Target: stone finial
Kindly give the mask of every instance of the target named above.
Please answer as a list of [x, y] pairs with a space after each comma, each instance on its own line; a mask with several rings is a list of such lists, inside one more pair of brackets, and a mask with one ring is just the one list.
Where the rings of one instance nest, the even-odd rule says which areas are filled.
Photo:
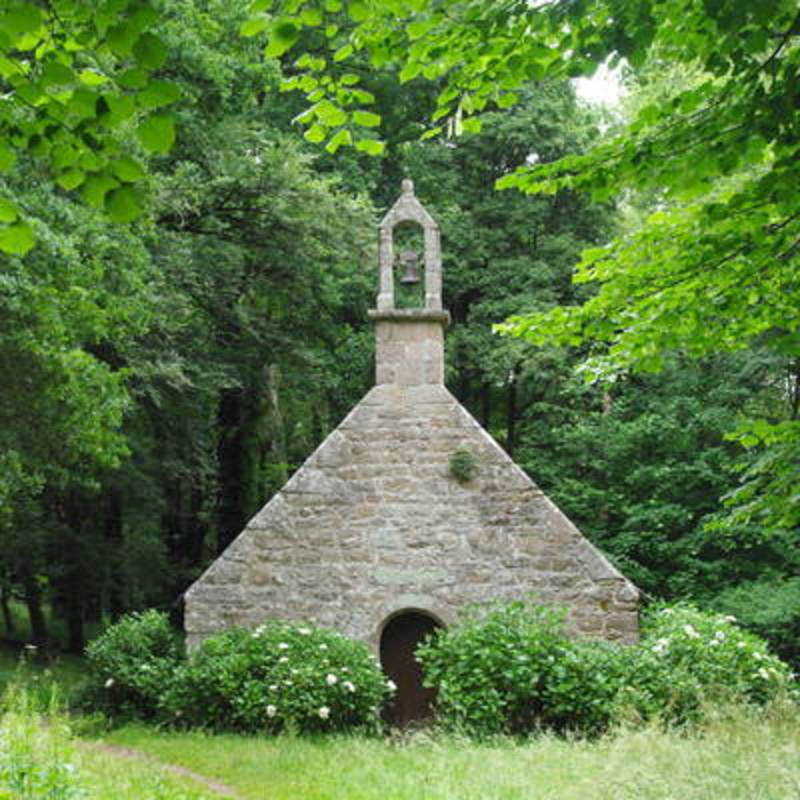
[[441, 286], [442, 282], [441, 269], [441, 251], [439, 231], [437, 224], [415, 196], [413, 181], [409, 179], [403, 179], [401, 195], [384, 217], [379, 226], [379, 257], [380, 279], [377, 306], [378, 311], [395, 310], [394, 295], [394, 228], [402, 222], [414, 222], [422, 227], [424, 235], [425, 309], [435, 311], [442, 311]]

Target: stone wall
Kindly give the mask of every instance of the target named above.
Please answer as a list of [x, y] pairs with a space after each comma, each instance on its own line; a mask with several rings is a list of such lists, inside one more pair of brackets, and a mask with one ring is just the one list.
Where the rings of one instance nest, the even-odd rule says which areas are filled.
[[[311, 620], [377, 646], [384, 621], [402, 609], [421, 609], [448, 625], [465, 604], [533, 594], [543, 601], [568, 607], [571, 627], [580, 634], [628, 642], [636, 640], [638, 629], [638, 591], [594, 548], [449, 393], [437, 377], [433, 383], [379, 382], [186, 594], [185, 623], [190, 647], [212, 632], [236, 625], [254, 625], [268, 617]], [[463, 485], [450, 473], [449, 460], [456, 449], [468, 449], [478, 461], [475, 477]]]

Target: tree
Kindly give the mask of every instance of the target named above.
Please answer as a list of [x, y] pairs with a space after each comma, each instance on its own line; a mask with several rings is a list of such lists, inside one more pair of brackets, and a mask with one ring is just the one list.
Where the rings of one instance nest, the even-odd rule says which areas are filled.
[[[583, 303], [516, 318], [504, 330], [536, 341], [598, 344], [585, 369], [600, 377], [628, 369], [655, 370], [677, 348], [694, 358], [763, 341], [792, 360], [799, 355], [800, 291], [795, 277], [800, 256], [800, 203], [796, 191], [800, 167], [800, 114], [797, 107], [796, 81], [800, 59], [800, 14], [791, 0], [754, 4], [725, 0], [712, 4], [695, 0], [659, 3], [624, 0], [531, 3], [520, 0], [393, 0], [383, 3], [282, 0], [256, 0], [248, 32], [268, 31], [268, 53], [287, 53], [305, 27], [325, 29], [332, 59], [298, 60], [305, 72], [287, 85], [306, 90], [310, 105], [304, 121], [322, 130], [332, 148], [358, 137], [364, 97], [353, 95], [345, 70], [353, 52], [367, 53], [376, 69], [396, 64], [404, 81], [422, 77], [440, 86], [433, 122], [447, 120], [429, 133], [466, 128], [468, 114], [517, 101], [514, 92], [525, 80], [586, 74], [607, 57], [626, 58], [635, 70], [652, 54], [700, 69], [704, 80], [677, 89], [667, 101], [642, 107], [621, 133], [581, 154], [520, 168], [498, 180], [498, 186], [546, 195], [566, 187], [585, 190], [600, 200], [630, 190], [659, 192], [664, 204], [640, 228], [585, 253], [575, 278], [598, 289]], [[772, 457], [755, 465], [736, 519], [779, 529], [800, 524], [800, 500], [789, 477], [800, 439], [797, 421], [766, 419], [744, 428], [739, 438], [744, 444], [765, 443]], [[350, 26], [331, 28], [346, 10]]]

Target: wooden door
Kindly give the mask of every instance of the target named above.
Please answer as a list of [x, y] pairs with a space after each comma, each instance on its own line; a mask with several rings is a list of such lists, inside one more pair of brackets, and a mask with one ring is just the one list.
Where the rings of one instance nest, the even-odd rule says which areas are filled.
[[431, 716], [435, 690], [423, 687], [422, 682], [422, 667], [414, 657], [414, 650], [420, 641], [439, 627], [435, 620], [422, 612], [410, 611], [396, 616], [388, 622], [383, 631], [380, 644], [380, 660], [386, 674], [397, 686], [395, 697], [387, 709], [385, 716], [390, 723], [403, 727], [412, 722], [423, 720]]

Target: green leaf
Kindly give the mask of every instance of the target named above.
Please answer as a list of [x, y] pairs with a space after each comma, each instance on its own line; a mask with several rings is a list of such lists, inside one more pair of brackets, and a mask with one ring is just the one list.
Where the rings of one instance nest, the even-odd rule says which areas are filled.
[[360, 76], [354, 73], [344, 73], [339, 79], [339, 83], [344, 86], [350, 86], [356, 84], [360, 81]]
[[349, 0], [347, 9], [349, 17], [355, 22], [363, 22], [369, 17], [369, 10], [366, 4], [363, 0]]
[[141, 144], [147, 151], [162, 154], [168, 153], [173, 144], [175, 137], [174, 123], [172, 117], [165, 115], [155, 115], [149, 117], [138, 126], [136, 133]]
[[0, 228], [0, 250], [13, 255], [24, 255], [31, 250], [35, 243], [35, 239], [32, 228], [27, 224], [21, 222], [5, 228]]
[[[0, 17], [0, 29], [7, 33], [15, 40], [25, 34], [33, 33], [39, 29], [43, 22], [41, 10], [31, 3], [18, 3]], [[15, 41], [16, 46], [20, 44]]]
[[104, 173], [89, 176], [85, 181], [82, 190], [82, 196], [86, 203], [96, 208], [103, 208], [106, 194], [119, 185], [118, 181], [109, 175]]
[[327, 137], [327, 128], [319, 124], [313, 124], [304, 134], [304, 138], [308, 141], [314, 143], [320, 143]]
[[133, 24], [131, 20], [127, 20], [115, 26], [108, 31], [106, 38], [106, 42], [108, 46], [115, 55], [123, 58], [130, 55], [134, 44], [137, 40], [139, 32], [136, 25]]
[[127, 183], [135, 182], [141, 180], [145, 177], [145, 173], [141, 165], [135, 159], [128, 157], [122, 157], [111, 162], [109, 166], [113, 174], [120, 180]]
[[44, 67], [42, 71], [42, 85], [47, 86], [69, 84], [73, 82], [75, 78], [74, 72], [69, 68], [63, 64], [57, 61], [50, 61]]
[[325, 10], [330, 13], [335, 13], [341, 11], [342, 8], [342, 4], [341, 0], [325, 0]]
[[333, 56], [333, 60], [337, 63], [346, 59], [353, 53], [354, 49], [353, 45], [348, 43], [340, 48], [334, 52]]
[[0, 142], [0, 172], [4, 172], [10, 169], [14, 164], [16, 160], [16, 156], [13, 150], [4, 142]]
[[322, 12], [318, 8], [310, 7], [306, 7], [301, 11], [300, 18], [304, 25], [314, 27], [321, 25], [323, 20]]
[[342, 128], [327, 142], [325, 149], [330, 153], [334, 153], [343, 145], [347, 145], [352, 143], [352, 136], [349, 130]]
[[326, 126], [330, 128], [342, 125], [347, 121], [347, 114], [340, 108], [327, 100], [323, 100], [316, 104], [314, 108], [314, 112], [318, 119]]
[[356, 141], [355, 146], [357, 150], [361, 151], [373, 156], [381, 155], [385, 149], [385, 142], [372, 139], [362, 139]]
[[70, 191], [83, 183], [86, 177], [85, 172], [77, 169], [71, 169], [59, 175], [56, 179], [56, 183], [64, 189]]
[[354, 123], [364, 127], [376, 127], [380, 125], [381, 121], [380, 115], [370, 112], [361, 110], [353, 111], [352, 118]]
[[138, 64], [145, 69], [155, 70], [161, 67], [167, 59], [167, 50], [160, 38], [150, 32], [141, 34], [133, 46], [133, 54]]
[[5, 198], [0, 197], [0, 222], [5, 223], [13, 223], [18, 217], [18, 209], [13, 203]]
[[121, 73], [117, 79], [117, 82], [121, 87], [131, 89], [139, 89], [145, 87], [147, 84], [149, 76], [147, 72], [139, 68], [132, 68]]
[[179, 86], [175, 83], [169, 81], [154, 79], [147, 85], [146, 89], [138, 94], [137, 98], [137, 102], [140, 108], [149, 109], [169, 105], [177, 101], [181, 96], [181, 92]]
[[84, 84], [88, 86], [97, 86], [107, 82], [108, 81], [108, 77], [92, 69], [85, 69], [79, 73], [78, 78]]
[[106, 199], [105, 208], [109, 216], [114, 222], [123, 223], [131, 222], [141, 216], [142, 209], [138, 195], [134, 188], [126, 185], [113, 190]]
[[248, 19], [240, 26], [240, 35], [247, 37], [255, 36], [268, 28], [270, 21], [268, 17], [263, 16]]

